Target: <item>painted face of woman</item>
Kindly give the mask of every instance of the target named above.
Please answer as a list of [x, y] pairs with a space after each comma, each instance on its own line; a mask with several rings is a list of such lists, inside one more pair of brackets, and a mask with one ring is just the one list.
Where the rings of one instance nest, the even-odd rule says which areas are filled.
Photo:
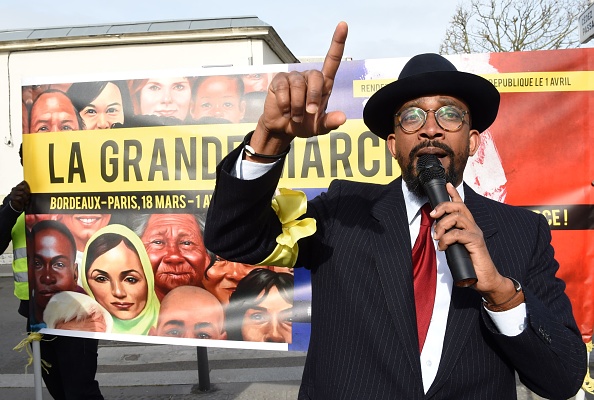
[[149, 79], [140, 91], [140, 110], [142, 115], [154, 115], [166, 117], [174, 117], [183, 121], [187, 116], [189, 111], [191, 100], [191, 85], [187, 78], [179, 77], [173, 78], [157, 78]]
[[[286, 301], [281, 295], [277, 288], [273, 287], [262, 301], [254, 307], [248, 309], [244, 315], [242, 326], [242, 333], [243, 339], [247, 341], [268, 342], [291, 343], [292, 339], [292, 304]], [[265, 296], [264, 291], [259, 296]]]
[[80, 111], [80, 115], [84, 122], [86, 130], [105, 129], [109, 129], [114, 123], [124, 123], [124, 115], [122, 95], [118, 87], [113, 83], [109, 82], [99, 95]]
[[114, 317], [124, 320], [128, 320], [136, 317], [142, 312], [147, 302], [148, 286], [141, 262], [137, 254], [122, 242], [115, 247], [109, 250], [97, 258], [89, 268], [87, 274], [88, 285], [96, 300]]

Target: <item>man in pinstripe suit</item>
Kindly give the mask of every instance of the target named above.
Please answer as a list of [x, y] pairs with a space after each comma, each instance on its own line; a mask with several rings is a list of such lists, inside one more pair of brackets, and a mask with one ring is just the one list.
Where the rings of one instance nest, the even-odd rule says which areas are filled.
[[[499, 104], [499, 93], [486, 79], [459, 71], [440, 55], [426, 54], [413, 57], [403, 69], [398, 80], [377, 92], [366, 104], [363, 119], [372, 132], [384, 139], [402, 169], [402, 176], [386, 186], [334, 180], [327, 192], [308, 202], [296, 220], [287, 217], [283, 196], [300, 196], [284, 192], [269, 205], [282, 171], [282, 161], [294, 138], [326, 134], [346, 121], [344, 112], [326, 112], [326, 105], [342, 55], [347, 34], [346, 23], [339, 23], [321, 71], [292, 72], [275, 76], [269, 88], [263, 114], [254, 132], [218, 166], [216, 186], [206, 223], [205, 242], [208, 249], [228, 259], [256, 265], [308, 266], [312, 274], [312, 331], [299, 399], [486, 399], [516, 399], [515, 372], [531, 390], [548, 399], [566, 399], [578, 391], [586, 372], [586, 354], [562, 281], [554, 276], [559, 267], [554, 258], [549, 227], [542, 216], [484, 198], [461, 182], [466, 161], [480, 145], [480, 133], [495, 120]], [[426, 339], [421, 348], [417, 327], [411, 251], [420, 226], [419, 210], [427, 198], [419, 187], [415, 164], [421, 154], [437, 155], [447, 172], [447, 190], [452, 201], [439, 203], [431, 213], [437, 263], [435, 300]], [[468, 250], [478, 281], [471, 289], [454, 286], [443, 251], [452, 243], [460, 243]], [[298, 225], [300, 233], [284, 234]], [[299, 236], [298, 245], [290, 239]]]

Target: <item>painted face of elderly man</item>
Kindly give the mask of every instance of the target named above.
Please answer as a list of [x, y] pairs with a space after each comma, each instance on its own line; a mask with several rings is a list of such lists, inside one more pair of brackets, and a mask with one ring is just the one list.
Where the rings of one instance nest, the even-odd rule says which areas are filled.
[[210, 260], [203, 242], [202, 230], [195, 216], [191, 214], [153, 214], [149, 218], [141, 237], [150, 259], [155, 277], [155, 290], [160, 301], [170, 291], [179, 286], [202, 286], [204, 271]]

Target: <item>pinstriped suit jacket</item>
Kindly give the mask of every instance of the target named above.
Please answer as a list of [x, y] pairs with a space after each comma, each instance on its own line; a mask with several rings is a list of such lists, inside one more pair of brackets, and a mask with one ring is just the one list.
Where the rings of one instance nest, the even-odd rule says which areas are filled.
[[[411, 246], [400, 178], [387, 185], [367, 184], [335, 180], [326, 192], [308, 203], [307, 217], [316, 218], [318, 229], [314, 236], [300, 240], [297, 266], [310, 267], [312, 274], [312, 333], [299, 398], [324, 400], [341, 399], [456, 399], [489, 400], [516, 399], [515, 370], [530, 389], [544, 398], [565, 399], [576, 393], [583, 381], [586, 369], [586, 351], [572, 314], [564, 283], [555, 277], [558, 265], [554, 258], [549, 227], [543, 217], [526, 210], [498, 203], [480, 196], [465, 185], [465, 202], [483, 233], [493, 261], [502, 274], [516, 278], [524, 286], [529, 326], [517, 337], [505, 337], [499, 333], [482, 307], [480, 295], [471, 289], [453, 288], [442, 357], [437, 375], [427, 394], [423, 393], [413, 292]], [[266, 258], [276, 246], [274, 239], [280, 232], [280, 223], [269, 204], [282, 170], [281, 163], [264, 176], [252, 181], [241, 181], [228, 175], [239, 153], [237, 149], [219, 164], [216, 187], [206, 221], [205, 240], [207, 248], [224, 258], [255, 264]]]

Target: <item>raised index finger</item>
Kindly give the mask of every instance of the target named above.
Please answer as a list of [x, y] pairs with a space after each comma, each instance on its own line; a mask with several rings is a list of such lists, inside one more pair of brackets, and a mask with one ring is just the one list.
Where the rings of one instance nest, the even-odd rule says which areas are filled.
[[324, 85], [324, 89], [329, 90], [332, 88], [333, 82], [342, 59], [348, 32], [348, 24], [342, 20], [337, 26], [334, 32], [331, 44], [323, 64], [322, 71], [325, 80]]

